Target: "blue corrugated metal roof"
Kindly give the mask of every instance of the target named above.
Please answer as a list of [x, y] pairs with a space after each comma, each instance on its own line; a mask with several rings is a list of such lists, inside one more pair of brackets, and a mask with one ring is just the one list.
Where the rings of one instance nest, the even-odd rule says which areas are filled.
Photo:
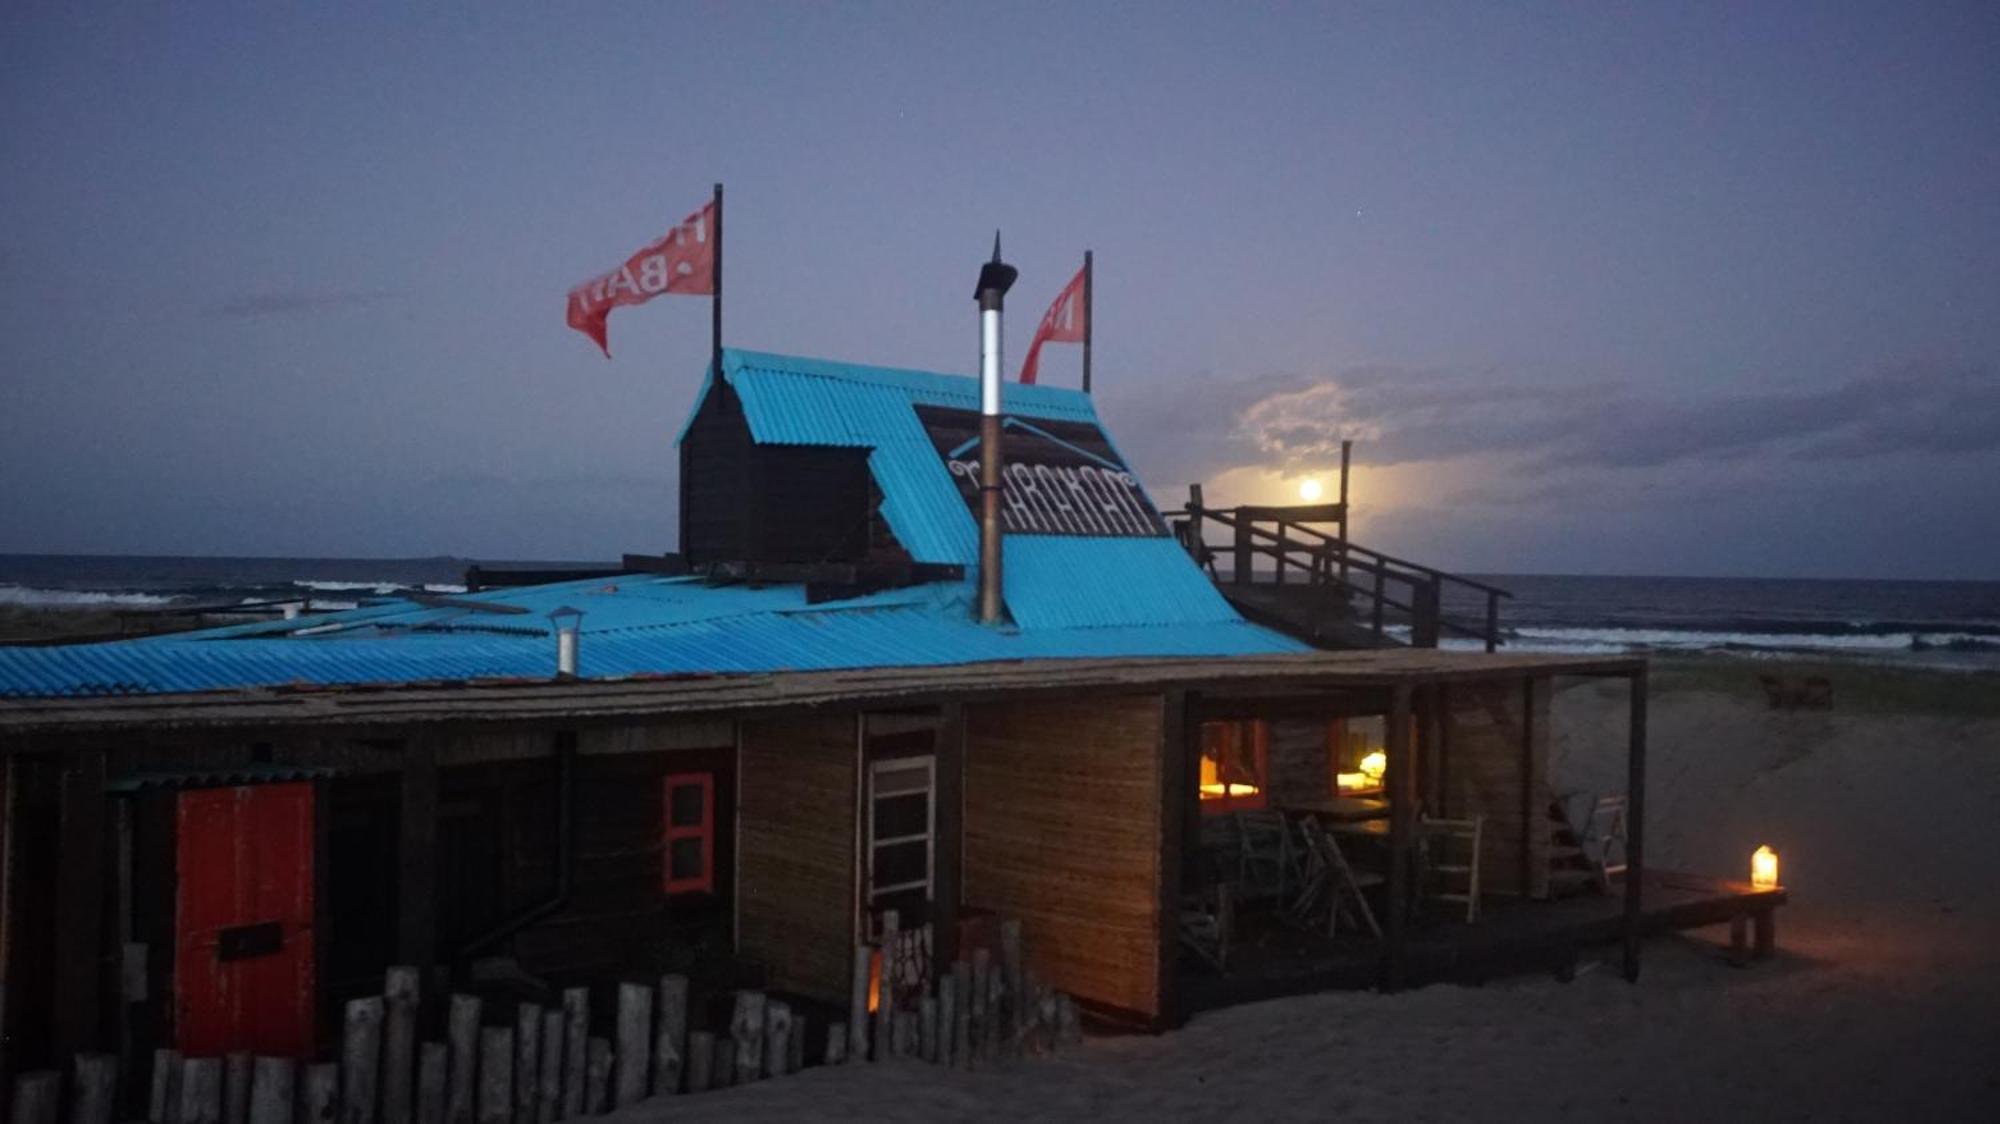
[[[724, 351], [723, 374], [741, 400], [754, 441], [766, 444], [821, 445], [870, 448], [869, 465], [884, 498], [882, 516], [905, 549], [919, 562], [971, 565], [977, 558], [977, 527], [915, 412], [917, 404], [978, 410], [978, 380], [967, 376], [869, 366], [730, 349]], [[1010, 383], [1003, 387], [1003, 407], [1009, 415], [1100, 424], [1091, 397], [1076, 390]]]
[[[591, 678], [935, 665], [993, 660], [1127, 656], [1221, 656], [1305, 650], [1295, 641], [1234, 618], [1156, 626], [1117, 622], [1114, 610], [1096, 627], [985, 627], [973, 620], [969, 585], [940, 583], [808, 606], [800, 587], [709, 586], [690, 579], [641, 578], [621, 581], [585, 606], [583, 582], [496, 592], [490, 598], [510, 604], [572, 604], [585, 611], [579, 673]], [[396, 611], [361, 610], [282, 623], [305, 635], [247, 635], [239, 628], [136, 641], [54, 647], [0, 648], [0, 696], [64, 696], [176, 692], [297, 684], [360, 684], [496, 678], [547, 679], [553, 670], [553, 644], [548, 635], [417, 630], [484, 626], [486, 619], [517, 620], [523, 629], [548, 626], [541, 612], [511, 618], [475, 613], [440, 622], [432, 610], [407, 603]]]
[[[884, 500], [883, 515], [902, 544], [919, 561], [965, 564], [967, 578], [811, 606], [803, 586], [712, 586], [703, 579], [630, 576], [491, 591], [451, 599], [502, 611], [398, 601], [325, 616], [106, 644], [0, 650], [0, 697], [175, 692], [235, 687], [548, 677], [554, 664], [548, 612], [564, 605], [583, 611], [580, 674], [601, 677], [934, 665], [992, 660], [1125, 656], [1194, 657], [1303, 651], [1305, 645], [1241, 619], [1174, 539], [1012, 535], [1005, 540], [1004, 596], [1012, 625], [983, 627], [972, 616], [978, 536], [970, 513], [913, 409], [921, 404], [977, 409], [978, 384], [968, 377], [851, 365], [733, 350], [725, 352], [723, 372], [741, 399], [757, 442], [865, 447]], [[1097, 422], [1094, 404], [1078, 391], [1009, 384], [1004, 405], [1011, 416]]]

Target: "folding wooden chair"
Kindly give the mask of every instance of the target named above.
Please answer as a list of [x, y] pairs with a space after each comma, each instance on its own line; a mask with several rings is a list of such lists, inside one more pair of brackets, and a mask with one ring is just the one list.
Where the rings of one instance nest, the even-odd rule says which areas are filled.
[[1430, 899], [1465, 904], [1465, 920], [1468, 925], [1477, 919], [1480, 903], [1480, 875], [1481, 841], [1484, 817], [1476, 816], [1469, 819], [1422, 819], [1419, 823], [1419, 832], [1425, 848], [1424, 870], [1427, 876], [1442, 876], [1445, 880], [1457, 882], [1457, 887], [1430, 892]]
[[1343, 911], [1380, 940], [1382, 931], [1363, 892], [1366, 887], [1384, 884], [1386, 879], [1378, 874], [1356, 872], [1348, 863], [1336, 840], [1318, 821], [1309, 817], [1299, 820], [1298, 830], [1307, 860], [1309, 886], [1295, 904], [1295, 914], [1301, 918], [1314, 914], [1323, 900], [1327, 913], [1327, 932], [1329, 936], [1337, 935], [1338, 919]]

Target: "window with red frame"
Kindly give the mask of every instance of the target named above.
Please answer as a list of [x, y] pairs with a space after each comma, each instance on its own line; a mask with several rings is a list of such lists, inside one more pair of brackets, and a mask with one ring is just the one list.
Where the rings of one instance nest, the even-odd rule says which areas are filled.
[[712, 892], [714, 888], [714, 777], [712, 773], [687, 773], [667, 776], [664, 783], [664, 837], [663, 887], [666, 894]]
[[1204, 814], [1267, 808], [1268, 725], [1262, 720], [1204, 722], [1201, 727], [1200, 805]]

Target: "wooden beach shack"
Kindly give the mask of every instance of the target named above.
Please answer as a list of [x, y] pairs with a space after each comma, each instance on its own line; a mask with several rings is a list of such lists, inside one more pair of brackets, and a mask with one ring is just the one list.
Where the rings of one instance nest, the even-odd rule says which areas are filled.
[[[565, 987], [594, 987], [602, 1020], [617, 982], [679, 971], [694, 980], [690, 1024], [721, 1020], [730, 989], [748, 986], [844, 1010], [857, 947], [880, 939], [891, 911], [904, 932], [928, 926], [930, 971], [989, 941], [996, 919], [1018, 920], [1038, 977], [1110, 1022], [1169, 1029], [1205, 1006], [1330, 986], [1391, 987], [1529, 968], [1565, 971], [1586, 944], [1622, 941], [1625, 972], [1636, 977], [1644, 934], [1754, 917], [1762, 944], [1781, 893], [1648, 870], [1644, 856], [1645, 661], [1395, 647], [1332, 652], [1242, 617], [1139, 486], [1084, 393], [1010, 385], [1003, 625], [973, 620], [978, 539], [965, 463], [977, 382], [957, 377], [728, 350], [682, 434], [682, 554], [570, 580], [377, 603], [347, 612], [119, 643], [0, 651], [0, 964], [7, 1065], [18, 1071], [92, 1049], [140, 1059], [157, 1047], [312, 1056], [329, 1050], [343, 1001], [378, 991], [387, 965], [422, 965], [428, 1001], [457, 990], [544, 1003]], [[1573, 840], [1551, 815], [1550, 692], [1565, 677], [1618, 677], [1632, 686], [1623, 828]]]

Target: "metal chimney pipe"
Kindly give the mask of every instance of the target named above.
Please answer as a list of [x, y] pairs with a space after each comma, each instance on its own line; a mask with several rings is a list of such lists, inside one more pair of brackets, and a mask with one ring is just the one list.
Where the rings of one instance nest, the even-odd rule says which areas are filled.
[[557, 679], [573, 679], [577, 676], [579, 649], [580, 626], [582, 611], [564, 605], [547, 614], [553, 625], [557, 644]]
[[996, 229], [993, 257], [982, 266], [975, 296], [979, 306], [981, 329], [981, 402], [980, 547], [977, 619], [986, 624], [1000, 623], [1003, 615], [1002, 588], [1002, 540], [1001, 507], [1003, 471], [1001, 404], [1004, 298], [1019, 272], [1001, 260], [1000, 235]]

